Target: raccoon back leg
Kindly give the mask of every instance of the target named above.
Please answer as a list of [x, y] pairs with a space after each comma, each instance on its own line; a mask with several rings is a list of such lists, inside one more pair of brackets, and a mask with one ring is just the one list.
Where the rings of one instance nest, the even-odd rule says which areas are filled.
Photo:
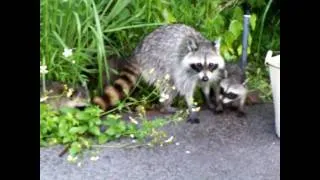
[[245, 95], [241, 97], [239, 101], [239, 103], [237, 115], [238, 117], [242, 117], [246, 116], [246, 114], [244, 110], [245, 103], [247, 96]]
[[177, 112], [177, 108], [173, 107], [172, 108], [172, 103], [177, 94], [177, 91], [170, 89], [169, 90], [165, 88], [160, 88], [160, 95], [165, 97], [161, 97], [159, 98], [164, 98], [162, 102], [161, 101], [161, 105], [160, 112], [165, 113], [173, 113]]

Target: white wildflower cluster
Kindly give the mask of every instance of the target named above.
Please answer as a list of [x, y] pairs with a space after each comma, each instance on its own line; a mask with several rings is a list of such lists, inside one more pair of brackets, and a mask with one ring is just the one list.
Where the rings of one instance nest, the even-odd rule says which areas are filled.
[[45, 96], [40, 98], [40, 102], [43, 102], [47, 100], [48, 98], [48, 96]]
[[74, 90], [75, 89], [72, 88], [68, 89], [67, 96], [67, 97], [71, 97], [72, 93], [73, 95]]
[[149, 70], [149, 74], [153, 74], [153, 73], [155, 69], [153, 68]]
[[169, 99], [169, 95], [164, 93], [161, 93], [160, 96], [159, 102], [160, 100], [160, 102], [164, 102], [165, 100]]
[[93, 156], [89, 159], [92, 161], [96, 161], [100, 158], [97, 156]]
[[194, 112], [199, 112], [200, 111], [200, 107], [193, 107], [192, 110]]
[[47, 74], [48, 73], [47, 66], [46, 65], [42, 65], [42, 67], [40, 64], [40, 74]]
[[163, 142], [167, 143], [171, 143], [173, 141], [174, 137], [175, 136], [172, 136]]
[[75, 161], [79, 158], [76, 156], [68, 155], [67, 160], [70, 162], [77, 162]]
[[65, 58], [72, 56], [73, 52], [72, 53], [73, 49], [71, 49], [65, 48], [63, 53], [62, 53], [64, 57], [67, 57]]
[[139, 122], [130, 116], [129, 117], [130, 122], [137, 125], [138, 123]]

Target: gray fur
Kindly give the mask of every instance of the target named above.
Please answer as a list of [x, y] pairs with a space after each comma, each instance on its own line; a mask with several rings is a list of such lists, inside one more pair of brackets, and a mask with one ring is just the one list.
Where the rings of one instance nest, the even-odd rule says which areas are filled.
[[74, 89], [74, 90], [70, 97], [67, 97], [65, 88], [63, 83], [55, 81], [47, 81], [46, 83], [47, 91], [46, 95], [43, 93], [42, 86], [42, 82], [40, 82], [40, 98], [45, 96], [49, 98], [43, 103], [48, 104], [53, 108], [53, 109], [58, 110], [65, 107], [78, 108], [83, 108], [87, 107], [90, 103], [90, 97], [89, 92], [86, 86], [86, 85], [79, 86], [81, 85], [72, 86], [68, 85], [68, 87]]
[[[223, 79], [220, 83], [220, 87], [224, 89], [224, 94], [220, 94], [219, 98], [221, 102], [225, 105], [229, 104], [229, 105], [237, 107], [238, 111], [238, 115], [241, 116], [245, 114], [244, 109], [245, 101], [247, 97], [247, 89], [244, 83], [245, 79], [244, 73], [241, 69], [237, 64], [227, 63], [226, 66], [227, 77]], [[228, 93], [232, 93], [238, 95], [238, 97], [234, 99], [230, 99], [224, 95]]]
[[[174, 98], [177, 94], [184, 96], [188, 106], [189, 112], [191, 112], [190, 119], [197, 119], [197, 116], [192, 111], [192, 99], [196, 86], [200, 85], [202, 87], [210, 87], [210, 84], [216, 84], [221, 79], [220, 72], [224, 67], [224, 61], [220, 55], [219, 50], [219, 43], [214, 45], [213, 43], [205, 38], [197, 31], [191, 27], [181, 24], [176, 24], [172, 25], [168, 25], [160, 27], [148, 35], [135, 50], [132, 59], [136, 61], [139, 64], [142, 76], [149, 84], [156, 84], [158, 80], [164, 80], [167, 74], [171, 77], [168, 83], [169, 87], [175, 86], [175, 90], [166, 86], [160, 86], [160, 92], [167, 94], [169, 94], [169, 98], [163, 104], [165, 109], [171, 109], [171, 105]], [[211, 73], [203, 70], [202, 75], [208, 76], [209, 81], [203, 82], [201, 81], [199, 73], [194, 71], [190, 66], [189, 61], [193, 61], [204, 60], [219, 64], [218, 68]], [[151, 69], [154, 69], [153, 73], [149, 73]]]

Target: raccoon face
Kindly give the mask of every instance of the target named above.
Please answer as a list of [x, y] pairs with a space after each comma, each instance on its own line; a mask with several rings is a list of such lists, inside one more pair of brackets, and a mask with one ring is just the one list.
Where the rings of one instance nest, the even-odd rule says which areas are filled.
[[220, 84], [220, 96], [219, 98], [223, 104], [227, 104], [235, 101], [240, 99], [241, 97], [245, 96], [245, 95], [247, 91], [245, 86], [241, 84], [229, 84], [228, 79], [224, 80], [223, 79], [221, 83]]
[[89, 105], [89, 99], [88, 95], [86, 91], [83, 87], [80, 87], [75, 90], [66, 103], [66, 106], [80, 109], [81, 110], [82, 110]]
[[189, 40], [187, 48], [188, 46], [189, 53], [184, 57], [183, 62], [184, 66], [188, 69], [188, 71], [195, 75], [197, 75], [199, 80], [204, 82], [209, 81], [215, 80], [221, 78], [221, 72], [225, 67], [225, 63], [224, 59], [220, 56], [219, 49], [219, 43], [215, 42], [216, 43], [210, 43], [206, 42], [197, 44], [193, 40]]

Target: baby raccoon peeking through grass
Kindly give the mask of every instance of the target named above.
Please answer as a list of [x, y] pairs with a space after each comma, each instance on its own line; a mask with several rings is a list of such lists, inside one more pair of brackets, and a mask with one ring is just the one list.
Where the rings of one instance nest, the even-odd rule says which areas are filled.
[[49, 104], [53, 109], [58, 110], [64, 107], [77, 108], [81, 110], [82, 110], [90, 104], [90, 99], [88, 90], [86, 86], [75, 86], [70, 88], [66, 85], [60, 82], [51, 81], [47, 81], [49, 82], [46, 82], [46, 92], [43, 92], [42, 85], [40, 82], [40, 102], [42, 103]]

